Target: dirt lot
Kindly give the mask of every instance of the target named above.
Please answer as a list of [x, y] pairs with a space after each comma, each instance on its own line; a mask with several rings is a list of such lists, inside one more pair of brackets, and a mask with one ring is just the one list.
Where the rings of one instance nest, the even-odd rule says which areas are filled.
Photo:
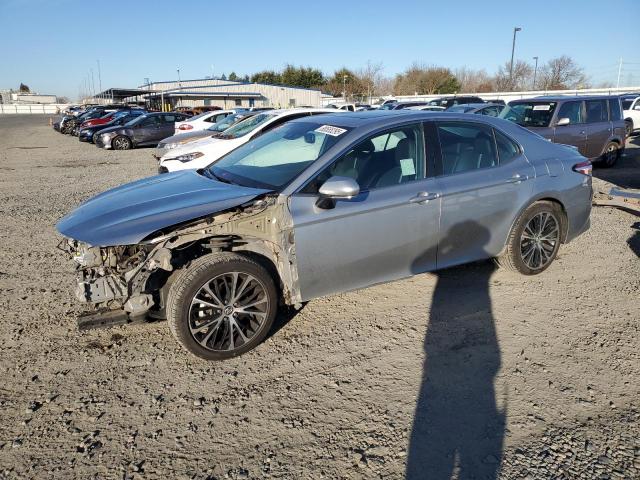
[[[311, 302], [292, 319], [280, 318], [278, 331], [252, 353], [224, 363], [206, 363], [188, 355], [173, 340], [165, 322], [78, 333], [74, 318], [82, 309], [72, 296], [72, 267], [57, 249], [56, 221], [83, 200], [109, 187], [155, 173], [150, 149], [121, 152], [103, 151], [52, 131], [45, 117], [0, 115], [0, 478], [199, 478], [355, 478], [448, 478], [640, 478], [640, 232], [632, 227], [640, 218], [614, 209], [593, 209], [591, 230], [560, 250], [560, 258], [541, 276], [529, 278], [495, 270], [489, 261]], [[640, 137], [635, 138], [618, 168], [600, 174], [620, 184], [640, 184]]]

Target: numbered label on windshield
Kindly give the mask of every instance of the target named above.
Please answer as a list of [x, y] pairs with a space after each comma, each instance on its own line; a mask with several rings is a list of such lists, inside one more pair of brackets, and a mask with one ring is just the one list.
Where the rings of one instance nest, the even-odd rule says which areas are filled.
[[336, 137], [339, 136], [347, 131], [348, 130], [344, 129], [338, 127], [327, 125], [323, 125], [315, 130], [316, 132], [325, 134]]
[[533, 108], [534, 111], [549, 111], [551, 106], [549, 105], [535, 105]]

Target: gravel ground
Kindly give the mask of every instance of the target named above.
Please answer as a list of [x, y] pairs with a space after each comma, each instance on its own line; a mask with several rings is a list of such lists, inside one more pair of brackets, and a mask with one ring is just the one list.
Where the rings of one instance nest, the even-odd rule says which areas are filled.
[[[56, 220], [83, 200], [107, 188], [155, 173], [151, 149], [117, 152], [102, 151], [52, 131], [45, 116], [0, 116], [0, 471], [0, 478], [198, 478], [427, 478], [640, 478], [640, 260], [640, 234], [633, 227], [639, 217], [609, 208], [594, 208], [591, 230], [562, 249], [556, 262], [541, 276], [528, 278], [497, 270], [488, 261], [311, 302], [293, 318], [279, 318], [279, 329], [253, 352], [223, 363], [206, 363], [188, 355], [174, 342], [164, 322], [78, 333], [74, 317], [81, 311], [72, 294], [72, 267], [57, 248]], [[640, 140], [636, 136], [618, 168], [595, 173], [622, 183], [640, 179]]]

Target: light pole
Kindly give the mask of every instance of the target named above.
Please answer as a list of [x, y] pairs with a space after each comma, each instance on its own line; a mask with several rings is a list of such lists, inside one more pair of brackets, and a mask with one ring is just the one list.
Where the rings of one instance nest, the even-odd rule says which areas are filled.
[[181, 87], [180, 70], [178, 67], [177, 71], [178, 79], [178, 83], [180, 89]]
[[521, 27], [514, 27], [511, 58], [509, 78], [510, 80], [511, 86], [513, 89], [513, 70], [514, 56], [515, 48], [516, 36], [517, 32], [522, 30]]
[[533, 90], [535, 90], [536, 86], [536, 80], [538, 61], [539, 57], [537, 56], [533, 57], [533, 58], [535, 61], [534, 73], [533, 82]]
[[346, 83], [347, 75], [343, 75], [343, 100], [345, 104], [346, 102]]

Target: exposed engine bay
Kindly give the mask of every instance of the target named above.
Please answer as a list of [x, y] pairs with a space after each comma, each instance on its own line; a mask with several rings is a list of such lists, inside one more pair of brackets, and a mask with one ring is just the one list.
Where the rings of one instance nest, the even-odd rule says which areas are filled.
[[[80, 301], [91, 305], [91, 311], [86, 314], [91, 317], [119, 314], [117, 323], [129, 323], [133, 319], [148, 316], [163, 318], [166, 297], [172, 274], [202, 255], [217, 251], [234, 251], [245, 252], [257, 259], [261, 259], [280, 279], [283, 300], [287, 304], [299, 303], [300, 297], [295, 266], [295, 253], [290, 215], [285, 204], [280, 202], [277, 195], [268, 195], [235, 208], [231, 211], [222, 212], [161, 231], [155, 232], [139, 244], [133, 245], [99, 247], [71, 239], [63, 239], [59, 247], [68, 254], [75, 264], [77, 285], [74, 293]], [[114, 323], [97, 322], [97, 326], [108, 326]]]

